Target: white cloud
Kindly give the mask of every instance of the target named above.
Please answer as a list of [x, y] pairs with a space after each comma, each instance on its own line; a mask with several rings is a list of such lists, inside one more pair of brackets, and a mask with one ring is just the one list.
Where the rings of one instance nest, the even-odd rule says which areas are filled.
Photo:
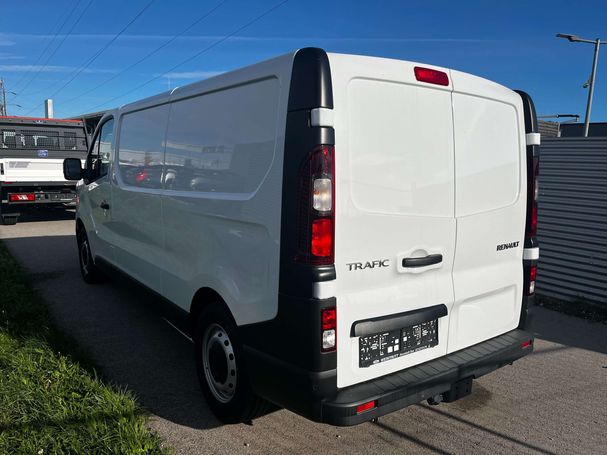
[[26, 57], [16, 55], [9, 53], [4, 52], [0, 52], [0, 60], [22, 60]]
[[[456, 38], [426, 38], [422, 37], [402, 38], [356, 37], [324, 37], [320, 36], [296, 37], [279, 37], [233, 36], [226, 41], [259, 42], [295, 42], [300, 43], [308, 41], [341, 42], [365, 42], [388, 43], [405, 43], [409, 42], [416, 43], [472, 43], [489, 41], [482, 39]], [[52, 35], [8, 33], [9, 34], [0, 34], [0, 46], [4, 42], [10, 43], [4, 45], [11, 45], [15, 44], [15, 40], [27, 39], [36, 40], [47, 40]], [[124, 34], [118, 38], [118, 41], [156, 41], [163, 42], [171, 38], [171, 35], [131, 34]], [[226, 37], [215, 35], [187, 35], [176, 38], [176, 41], [216, 41]], [[72, 34], [66, 39], [83, 40], [91, 39], [108, 40], [112, 39], [114, 35], [106, 34]], [[62, 39], [65, 35], [58, 35], [56, 39]]]
[[[44, 65], [36, 65], [26, 64], [22, 65], [16, 64], [0, 64], [0, 72], [15, 72], [17, 73], [22, 72], [39, 71], [45, 73], [60, 73], [71, 72], [77, 69], [77, 67], [68, 66], [50, 65], [42, 66]], [[88, 68], [83, 71], [83, 73], [114, 73], [116, 70], [104, 69], [92, 69]]]
[[15, 42], [9, 39], [2, 35], [0, 35], [0, 46], [12, 46], [16, 44]]

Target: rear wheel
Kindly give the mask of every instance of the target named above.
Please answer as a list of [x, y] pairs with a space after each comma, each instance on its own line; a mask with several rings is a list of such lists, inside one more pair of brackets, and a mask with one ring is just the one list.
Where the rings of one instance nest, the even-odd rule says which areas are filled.
[[267, 402], [255, 394], [250, 385], [242, 353], [242, 346], [238, 337], [236, 325], [225, 309], [220, 304], [216, 303], [205, 308], [199, 316], [194, 338], [196, 363], [198, 378], [204, 395], [209, 406], [215, 415], [224, 423], [239, 423], [248, 421], [264, 412], [266, 408]]
[[94, 263], [90, 249], [90, 245], [86, 233], [84, 229], [80, 229], [77, 234], [78, 249], [79, 255], [79, 262], [81, 274], [85, 282], [92, 284], [99, 283], [103, 281], [104, 276]]

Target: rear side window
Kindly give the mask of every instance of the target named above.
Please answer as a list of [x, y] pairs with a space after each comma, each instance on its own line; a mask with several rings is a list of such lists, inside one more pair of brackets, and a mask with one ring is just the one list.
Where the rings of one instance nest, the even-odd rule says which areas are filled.
[[169, 109], [169, 105], [162, 105], [127, 114], [122, 117], [118, 157], [120, 174], [122, 180], [126, 185], [143, 188], [156, 189], [162, 188], [163, 178], [164, 139]]
[[261, 183], [271, 165], [274, 154], [279, 87], [276, 78], [174, 102], [172, 106], [167, 133], [167, 142], [165, 164], [165, 188], [170, 190], [227, 193], [250, 193], [255, 191]]

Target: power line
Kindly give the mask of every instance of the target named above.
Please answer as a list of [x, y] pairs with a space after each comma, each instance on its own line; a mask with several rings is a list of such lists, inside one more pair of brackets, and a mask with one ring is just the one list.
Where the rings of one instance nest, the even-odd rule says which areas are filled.
[[40, 61], [42, 57], [50, 47], [57, 37], [60, 32], [68, 21], [79, 5], [82, 0], [77, 0], [72, 8], [70, 12], [65, 18], [65, 19], [61, 25], [57, 30], [56, 25], [60, 24], [60, 18], [55, 25], [51, 30], [56, 30], [55, 34], [52, 37], [48, 42], [46, 46], [38, 56], [35, 62], [29, 70], [19, 79], [15, 85], [15, 88], [23, 81], [25, 80], [27, 76]]
[[161, 74], [152, 78], [136, 87], [113, 98], [86, 110], [93, 111], [100, 107], [123, 97], [140, 89], [141, 88], [173, 71], [183, 65], [191, 61], [208, 51], [235, 35], [272, 12], [290, 0], [283, 0], [265, 11], [240, 27], [231, 33], [214, 42], [210, 45]]
[[151, 0], [136, 14], [131, 21], [127, 24], [108, 42], [98, 51], [82, 66], [74, 72], [73, 71], [73, 76], [51, 95], [50, 94], [49, 98], [53, 98], [82, 73], [86, 69], [129, 28], [149, 7], [153, 4], [155, 0]]
[[229, 0], [223, 0], [210, 10], [201, 16], [178, 34], [172, 37], [161, 45], [143, 57], [106, 80], [86, 91], [75, 97], [63, 102], [63, 104], [68, 104], [96, 90], [122, 75], [149, 58], [173, 42], [209, 16], [225, 3]]
[[23, 93], [31, 83], [41, 72], [48, 64], [51, 59], [62, 46], [65, 41], [71, 34], [74, 29], [80, 21], [93, 2], [93, 0], [89, 0], [88, 4], [86, 6], [82, 11], [67, 33], [62, 39], [59, 44], [54, 50], [47, 58], [44, 64], [35, 74], [21, 90]]

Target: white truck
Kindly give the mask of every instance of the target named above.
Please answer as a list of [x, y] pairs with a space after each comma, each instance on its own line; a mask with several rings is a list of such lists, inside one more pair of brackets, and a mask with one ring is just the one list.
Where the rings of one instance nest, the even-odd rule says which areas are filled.
[[98, 125], [84, 170], [76, 158], [64, 161], [65, 178], [80, 181], [76, 226], [81, 271], [86, 282], [99, 282], [103, 272], [119, 270], [151, 290], [166, 303], [175, 325], [193, 338], [199, 381], [211, 409], [225, 422], [245, 421], [259, 413], [266, 399], [316, 421], [337, 425], [355, 425], [420, 401], [452, 401], [470, 393], [473, 380], [532, 352], [534, 336], [525, 330], [528, 308], [533, 298], [539, 250], [535, 239], [539, 134], [533, 104], [529, 96], [481, 78], [446, 68], [390, 59], [327, 53], [320, 49], [308, 48], [108, 111]]
[[3, 224], [15, 224], [20, 214], [19, 210], [24, 206], [39, 204], [65, 205], [75, 202], [76, 194], [74, 182], [67, 181], [63, 176], [62, 165], [65, 158], [85, 159], [87, 151], [87, 141], [83, 122], [77, 120], [0, 116], [0, 217]]

